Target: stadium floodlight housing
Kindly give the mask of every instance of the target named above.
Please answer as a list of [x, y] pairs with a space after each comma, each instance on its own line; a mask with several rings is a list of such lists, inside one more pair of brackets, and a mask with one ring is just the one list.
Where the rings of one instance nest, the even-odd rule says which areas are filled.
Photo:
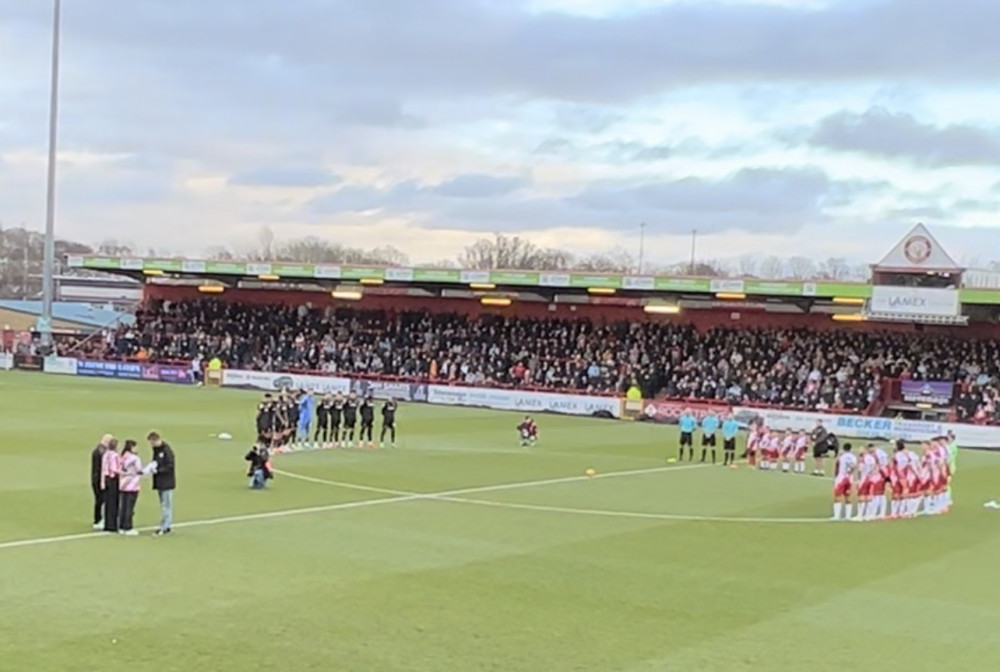
[[601, 295], [612, 295], [616, 293], [616, 290], [612, 288], [593, 287], [588, 289], [589, 294]]
[[334, 290], [331, 294], [334, 299], [346, 301], [360, 301], [363, 297], [363, 292], [356, 290]]
[[205, 284], [207, 285], [200, 285], [197, 290], [202, 293], [211, 294], [220, 294], [225, 291], [225, 287], [221, 285]]
[[505, 297], [483, 297], [481, 300], [481, 304], [485, 306], [502, 307], [506, 307], [512, 305], [512, 299]]
[[492, 290], [496, 289], [496, 285], [492, 283], [470, 283], [469, 288], [475, 290]]
[[746, 299], [746, 294], [742, 293], [737, 293], [721, 292], [715, 294], [715, 298], [722, 300], [742, 300]]
[[258, 279], [266, 281], [276, 281], [280, 280], [280, 276], [273, 274], [258, 274]]
[[165, 275], [163, 271], [159, 269], [144, 269], [143, 274], [147, 276], [160, 276]]
[[644, 306], [643, 311], [649, 314], [663, 314], [670, 315], [679, 314], [681, 311], [681, 306], [674, 304], [653, 304]]
[[862, 322], [867, 321], [868, 318], [864, 315], [859, 313], [842, 313], [838, 314], [834, 314], [831, 316], [834, 321], [845, 322]]
[[865, 305], [865, 299], [857, 297], [835, 297], [831, 300], [834, 304], [845, 305]]
[[384, 284], [384, 280], [379, 278], [364, 278], [360, 280], [362, 285], [379, 286]]

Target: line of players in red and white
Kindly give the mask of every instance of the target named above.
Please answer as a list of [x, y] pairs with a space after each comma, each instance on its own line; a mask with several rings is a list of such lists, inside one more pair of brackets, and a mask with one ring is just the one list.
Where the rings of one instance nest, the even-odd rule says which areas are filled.
[[[951, 505], [951, 467], [947, 438], [941, 437], [922, 443], [920, 454], [912, 450], [901, 440], [897, 440], [891, 457], [882, 449], [870, 444], [856, 456], [849, 444], [845, 444], [836, 462], [834, 489], [833, 520], [868, 520], [908, 518], [920, 515], [937, 515], [947, 513]], [[852, 493], [856, 494], [856, 510], [852, 501]]]
[[749, 466], [756, 466], [762, 470], [776, 470], [780, 464], [782, 472], [806, 473], [806, 459], [811, 442], [810, 437], [805, 431], [790, 431], [784, 432], [767, 430], [762, 424], [751, 427], [747, 443], [747, 458]]
[[[947, 437], [939, 437], [922, 444], [920, 453], [910, 450], [902, 440], [897, 441], [891, 458], [883, 448], [869, 443], [861, 453], [855, 454], [850, 444], [845, 443], [835, 465], [833, 519], [864, 521], [913, 517], [922, 514], [944, 514], [951, 506], [951, 466]], [[760, 425], [752, 427], [747, 446], [748, 464], [764, 470], [778, 470], [779, 464], [782, 472], [806, 474], [806, 460], [813, 438], [804, 431], [772, 431]]]

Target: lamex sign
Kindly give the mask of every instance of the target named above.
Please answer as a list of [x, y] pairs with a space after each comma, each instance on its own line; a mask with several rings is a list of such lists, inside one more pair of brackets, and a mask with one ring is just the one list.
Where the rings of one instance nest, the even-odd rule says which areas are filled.
[[909, 315], [957, 316], [960, 311], [960, 299], [958, 289], [875, 286], [871, 291], [870, 311], [878, 313]]
[[280, 391], [288, 389], [303, 389], [322, 394], [349, 394], [351, 390], [351, 382], [346, 378], [284, 373], [262, 372], [239, 370], [223, 370], [222, 377], [222, 387], [240, 387], [256, 389], [267, 391]]
[[582, 395], [563, 394], [435, 385], [429, 385], [428, 390], [428, 402], [432, 404], [479, 407], [524, 412], [546, 412], [585, 416], [600, 414], [607, 414], [613, 417], [621, 417], [621, 400], [617, 398]]

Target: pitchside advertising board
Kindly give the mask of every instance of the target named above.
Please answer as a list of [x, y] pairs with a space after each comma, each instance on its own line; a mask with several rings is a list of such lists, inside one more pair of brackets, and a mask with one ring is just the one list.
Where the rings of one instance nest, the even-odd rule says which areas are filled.
[[615, 398], [464, 387], [356, 380], [344, 378], [297, 374], [268, 373], [236, 370], [224, 370], [222, 386], [251, 388], [268, 391], [279, 391], [285, 389], [306, 389], [319, 393], [335, 393], [346, 394], [352, 391], [362, 395], [369, 391], [376, 397], [385, 398], [391, 396], [402, 400], [452, 406], [477, 407], [516, 411], [528, 413], [549, 412], [573, 415], [590, 415], [605, 414], [616, 418], [621, 417], [621, 401]]
[[581, 395], [562, 394], [436, 385], [430, 385], [428, 389], [428, 402], [432, 404], [459, 406], [481, 407], [502, 410], [520, 411], [527, 413], [548, 412], [582, 416], [603, 415], [618, 418], [622, 417], [622, 401], [618, 398]]
[[76, 375], [87, 377], [96, 377], [182, 384], [192, 384], [194, 380], [190, 367], [151, 364], [141, 363], [86, 360], [77, 360], [76, 367]]
[[274, 392], [290, 389], [305, 389], [320, 394], [347, 394], [351, 392], [351, 381], [345, 378], [297, 374], [273, 373], [238, 370], [223, 370], [222, 379], [222, 386], [248, 388]]
[[14, 364], [13, 359], [13, 355], [6, 353], [0, 353], [0, 370], [11, 370]]
[[710, 411], [720, 414], [733, 413], [738, 421], [746, 425], [756, 419], [762, 419], [767, 427], [780, 430], [810, 431], [821, 421], [828, 430], [839, 436], [857, 439], [923, 441], [952, 432], [961, 446], [968, 447], [1000, 449], [1000, 428], [975, 425], [894, 419], [888, 418], [762, 409], [748, 407], [676, 402], [660, 400], [646, 400], [644, 404], [644, 416], [655, 422], [676, 423], [683, 410], [688, 408], [700, 419]]

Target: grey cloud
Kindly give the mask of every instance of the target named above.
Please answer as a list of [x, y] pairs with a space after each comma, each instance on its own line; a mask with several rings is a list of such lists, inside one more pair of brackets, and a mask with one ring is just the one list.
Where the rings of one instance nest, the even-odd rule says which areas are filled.
[[1000, 131], [966, 124], [956, 124], [940, 127], [920, 122], [908, 113], [894, 113], [882, 108], [875, 108], [860, 114], [844, 111], [822, 119], [805, 140], [810, 144], [827, 149], [858, 152], [890, 159], [904, 159], [929, 167], [943, 167], [969, 165], [1000, 165]]
[[747, 169], [721, 180], [693, 178], [670, 181], [624, 182], [607, 182], [595, 184], [568, 198], [544, 198], [530, 195], [472, 199], [445, 199], [434, 193], [434, 188], [409, 182], [381, 189], [348, 187], [317, 199], [309, 206], [310, 215], [318, 220], [341, 213], [377, 210], [416, 217], [425, 228], [488, 231], [527, 231], [559, 226], [594, 227], [617, 230], [646, 220], [658, 232], [690, 231], [693, 227], [704, 233], [731, 231], [772, 232], [790, 232], [806, 225], [826, 221], [827, 200], [831, 194], [843, 193], [860, 186], [845, 187], [815, 169], [790, 169], [783, 170]]
[[229, 186], [254, 187], [294, 187], [308, 188], [330, 186], [339, 182], [340, 178], [323, 168], [309, 167], [294, 167], [264, 166], [235, 174], [228, 179]]
[[530, 185], [531, 181], [525, 178], [513, 177], [500, 177], [482, 174], [468, 174], [458, 176], [431, 188], [430, 192], [441, 196], [459, 198], [487, 198], [505, 196], [509, 195]]
[[[884, 0], [876, 2], [835, 2], [817, 10], [754, 3], [684, 2], [598, 20], [564, 14], [529, 12], [520, 3], [467, 0], [382, 0], [375, 2], [288, 0], [247, 3], [242, 0], [162, 0], [137, 3], [131, 0], [111, 0], [84, 8], [68, 7], [66, 30], [80, 49], [117, 49], [123, 56], [167, 63], [184, 62], [207, 77], [222, 66], [230, 77], [214, 77], [231, 89], [266, 90], [261, 74], [295, 72], [318, 92], [406, 91], [410, 97], [525, 95], [571, 100], [620, 102], [673, 87], [736, 82], [907, 79], [941, 82], [993, 81], [1000, 72], [1000, 45], [992, 28], [1000, 23], [1000, 3], [988, 0]], [[16, 0], [0, 0], [0, 15], [44, 25], [46, 9]]]

